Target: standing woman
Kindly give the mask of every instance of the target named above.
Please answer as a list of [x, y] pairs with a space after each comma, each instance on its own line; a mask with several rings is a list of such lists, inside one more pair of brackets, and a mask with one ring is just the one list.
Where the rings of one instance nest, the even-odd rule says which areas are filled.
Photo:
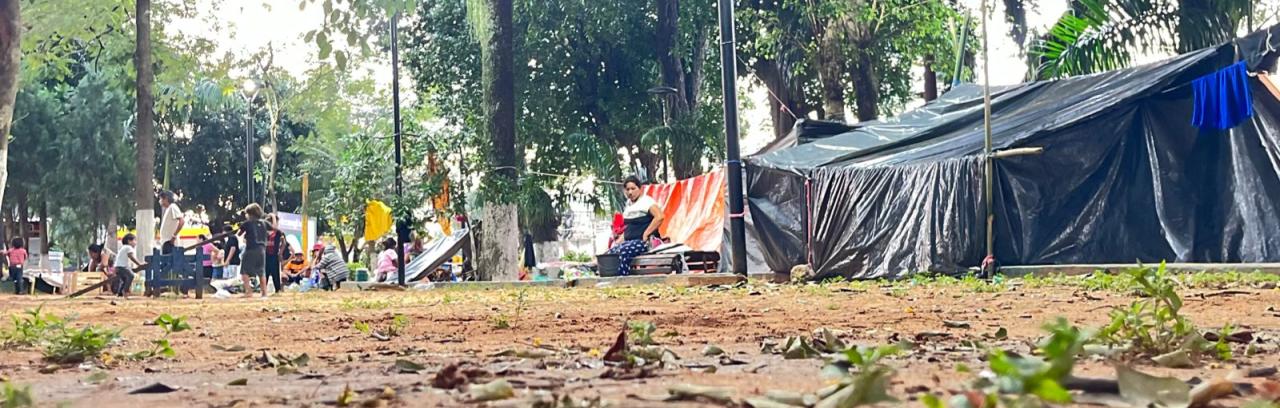
[[268, 232], [268, 227], [263, 220], [264, 213], [261, 207], [255, 203], [251, 203], [244, 210], [247, 220], [240, 224], [241, 230], [245, 244], [240, 267], [240, 272], [245, 293], [243, 297], [252, 297], [252, 288], [250, 284], [250, 279], [256, 277], [258, 281], [262, 298], [267, 296], [265, 276], [266, 250], [265, 246]]
[[633, 175], [624, 180], [624, 192], [628, 201], [622, 214], [624, 223], [623, 239], [607, 252], [619, 255], [619, 275], [629, 275], [632, 259], [648, 251], [650, 238], [656, 233], [664, 218], [662, 210], [655, 200], [641, 192], [641, 182]]

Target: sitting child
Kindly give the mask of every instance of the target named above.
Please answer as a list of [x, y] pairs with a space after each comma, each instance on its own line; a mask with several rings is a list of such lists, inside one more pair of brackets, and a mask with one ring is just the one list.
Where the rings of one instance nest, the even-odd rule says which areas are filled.
[[283, 268], [284, 272], [282, 277], [283, 285], [288, 286], [300, 283], [310, 276], [310, 266], [307, 262], [302, 252], [297, 251], [292, 253], [289, 261], [285, 263]]

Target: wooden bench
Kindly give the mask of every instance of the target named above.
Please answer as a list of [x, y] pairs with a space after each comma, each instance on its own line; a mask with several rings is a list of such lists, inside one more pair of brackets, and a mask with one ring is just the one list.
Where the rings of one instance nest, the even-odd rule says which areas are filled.
[[168, 254], [162, 255], [157, 248], [151, 256], [147, 256], [145, 261], [147, 265], [144, 275], [145, 294], [152, 296], [159, 296], [161, 290], [167, 288], [178, 289], [189, 288], [195, 290], [197, 299], [202, 299], [207, 282], [204, 275], [203, 262], [209, 259], [209, 255], [204, 253], [202, 247], [196, 246], [194, 255], [186, 255], [180, 249]]
[[720, 254], [716, 252], [691, 251], [684, 253], [684, 262], [687, 266], [690, 273], [714, 273], [718, 272], [721, 258]]
[[683, 258], [682, 254], [652, 254], [636, 256], [632, 259], [630, 275], [655, 275], [677, 273], [683, 272]]

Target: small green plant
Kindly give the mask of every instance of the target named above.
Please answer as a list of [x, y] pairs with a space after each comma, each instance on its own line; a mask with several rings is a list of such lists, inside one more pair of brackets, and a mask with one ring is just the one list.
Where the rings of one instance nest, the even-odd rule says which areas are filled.
[[29, 386], [18, 388], [11, 383], [6, 381], [0, 391], [0, 408], [22, 408], [35, 406], [34, 400], [31, 395], [31, 391]]
[[1184, 303], [1177, 292], [1178, 285], [1162, 262], [1159, 268], [1139, 267], [1126, 271], [1126, 275], [1141, 298], [1124, 307], [1117, 307], [1110, 312], [1111, 321], [1098, 332], [1098, 339], [1105, 344], [1121, 347], [1129, 347], [1131, 351], [1152, 356], [1159, 355], [1182, 349], [1195, 354], [1211, 351], [1216, 347], [1203, 340], [1193, 323], [1179, 313]]
[[59, 331], [48, 339], [43, 351], [45, 360], [59, 364], [70, 364], [79, 363], [91, 358], [95, 358], [101, 355], [106, 348], [119, 337], [120, 330], [113, 330], [90, 325], [78, 330], [61, 327]]
[[628, 337], [634, 345], [645, 346], [655, 345], [652, 335], [656, 332], [656, 326], [651, 322], [634, 320], [627, 322], [628, 330]]
[[512, 313], [499, 313], [490, 318], [490, 322], [493, 327], [497, 329], [509, 329], [513, 327], [515, 323], [519, 320], [521, 315], [528, 305], [527, 289], [522, 289], [514, 294], [514, 305]]
[[894, 369], [882, 363], [883, 359], [900, 353], [902, 349], [894, 344], [885, 346], [858, 346], [847, 348], [834, 359], [829, 360], [823, 371], [825, 375], [836, 378], [837, 390], [817, 405], [824, 406], [838, 406], [847, 407], [867, 405], [897, 401], [897, 399], [887, 394], [889, 383], [895, 373]]
[[42, 306], [27, 311], [20, 315], [12, 315], [12, 327], [0, 332], [0, 348], [10, 348], [31, 347], [39, 345], [52, 332], [61, 330], [65, 324], [64, 320], [54, 315], [41, 313]]
[[155, 357], [165, 357], [172, 358], [177, 354], [171, 346], [169, 337], [174, 333], [186, 331], [191, 329], [184, 316], [172, 316], [168, 314], [162, 314], [154, 320], [155, 325], [159, 327], [163, 330], [163, 334], [161, 338], [151, 341], [153, 347], [149, 350], [144, 350], [130, 355], [131, 359], [142, 360]]
[[385, 341], [403, 334], [410, 324], [410, 320], [405, 316], [401, 314], [395, 314], [387, 326], [380, 328], [376, 328], [368, 322], [360, 321], [353, 322], [353, 328], [363, 334], [372, 336], [381, 339]]
[[[989, 351], [988, 358], [991, 375], [975, 379], [968, 391], [952, 397], [949, 405], [955, 407], [1027, 407], [1044, 406], [1048, 403], [1071, 403], [1071, 396], [1062, 383], [1071, 376], [1077, 358], [1082, 352], [1091, 335], [1059, 317], [1054, 323], [1043, 326], [1050, 335], [1036, 350], [1040, 357], [1013, 355], [998, 349]], [[931, 408], [948, 406], [936, 396], [927, 395], [921, 398], [924, 405]]]
[[567, 262], [586, 263], [592, 261], [592, 257], [590, 254], [583, 252], [567, 251], [561, 258], [561, 260]]

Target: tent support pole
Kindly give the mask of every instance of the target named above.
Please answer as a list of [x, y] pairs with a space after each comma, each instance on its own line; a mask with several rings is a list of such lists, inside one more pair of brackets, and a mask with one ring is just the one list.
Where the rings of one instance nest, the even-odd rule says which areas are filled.
[[732, 0], [718, 0], [721, 48], [722, 83], [727, 164], [731, 249], [731, 272], [741, 275], [747, 275], [743, 194], [743, 171], [740, 158], [738, 120], [739, 122], [736, 89], [736, 59], [733, 4]]
[[991, 104], [989, 66], [988, 21], [988, 0], [982, 0], [980, 10], [982, 22], [983, 80], [984, 115], [984, 192], [986, 215], [986, 257], [983, 262], [984, 267], [990, 262], [994, 262], [994, 241], [993, 226], [994, 222], [993, 201], [993, 167], [992, 143]]
[[969, 29], [969, 16], [966, 15], [962, 23], [960, 41], [956, 54], [954, 69], [951, 86], [953, 88], [961, 83], [961, 79], [964, 55], [968, 39]]

